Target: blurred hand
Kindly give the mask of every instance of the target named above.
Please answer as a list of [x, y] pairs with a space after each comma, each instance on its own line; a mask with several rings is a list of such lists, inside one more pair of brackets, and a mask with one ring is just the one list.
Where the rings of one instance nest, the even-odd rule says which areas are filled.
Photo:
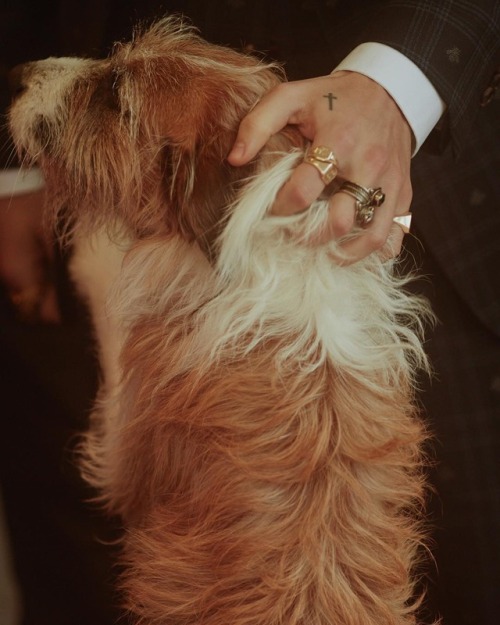
[[[313, 147], [322, 145], [332, 149], [339, 163], [338, 179], [348, 180], [369, 188], [381, 187], [386, 197], [384, 204], [376, 209], [372, 222], [357, 236], [346, 240], [341, 247], [343, 264], [355, 262], [380, 249], [385, 256], [395, 256], [400, 252], [403, 236], [402, 228], [393, 222], [393, 216], [408, 213], [412, 196], [410, 177], [410, 165], [412, 145], [412, 132], [405, 118], [392, 98], [380, 85], [363, 75], [353, 72], [341, 71], [328, 76], [281, 84], [268, 93], [243, 120], [228, 160], [233, 166], [240, 166], [251, 160], [273, 135], [289, 124], [296, 126]], [[287, 215], [303, 211], [320, 195], [325, 186], [318, 171], [311, 164], [301, 163], [280, 191], [271, 212], [276, 215]], [[319, 244], [348, 235], [355, 225], [355, 199], [343, 192], [332, 195], [329, 202], [329, 218], [323, 233], [315, 243]]]
[[0, 280], [5, 287], [11, 301], [23, 320], [33, 322], [38, 321], [56, 324], [60, 319], [55, 287], [51, 279], [51, 265], [53, 258], [52, 241], [42, 224], [43, 202], [43, 190], [14, 196], [0, 198]]

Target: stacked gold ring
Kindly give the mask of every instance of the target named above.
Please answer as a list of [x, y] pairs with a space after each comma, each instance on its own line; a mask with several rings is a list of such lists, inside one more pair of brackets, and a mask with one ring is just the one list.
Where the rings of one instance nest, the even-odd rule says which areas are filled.
[[366, 227], [372, 221], [374, 214], [376, 208], [382, 205], [385, 200], [385, 195], [380, 187], [376, 188], [366, 188], [350, 181], [344, 181], [338, 191], [343, 192], [352, 196], [356, 201], [356, 223], [361, 227]]
[[336, 178], [338, 171], [338, 162], [332, 150], [325, 146], [316, 146], [316, 147], [308, 149], [304, 157], [304, 162], [310, 164], [316, 168], [320, 174], [321, 178], [325, 185], [329, 184]]

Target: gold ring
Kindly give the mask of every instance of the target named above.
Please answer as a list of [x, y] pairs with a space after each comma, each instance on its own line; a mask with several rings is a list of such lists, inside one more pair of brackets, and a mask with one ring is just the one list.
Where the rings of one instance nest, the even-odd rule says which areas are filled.
[[385, 195], [380, 187], [376, 188], [367, 188], [350, 181], [344, 181], [338, 190], [352, 196], [356, 201], [356, 223], [361, 227], [367, 226], [373, 219], [375, 209], [383, 204], [385, 200]]
[[404, 233], [404, 234], [408, 234], [410, 231], [410, 229], [412, 217], [411, 213], [406, 213], [406, 214], [394, 217], [393, 222], [399, 226], [400, 226]]
[[306, 163], [310, 164], [316, 168], [320, 174], [321, 178], [325, 185], [327, 185], [331, 183], [337, 175], [338, 171], [338, 162], [332, 150], [325, 146], [317, 146], [313, 148], [308, 148], [303, 159]]

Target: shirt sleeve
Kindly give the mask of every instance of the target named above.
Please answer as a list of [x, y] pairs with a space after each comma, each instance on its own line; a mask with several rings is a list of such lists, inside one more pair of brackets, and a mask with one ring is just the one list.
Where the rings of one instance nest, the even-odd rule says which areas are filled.
[[24, 170], [15, 168], [11, 169], [7, 169], [0, 171], [0, 197], [8, 197], [38, 191], [44, 187], [44, 179], [42, 173], [36, 166], [28, 170]]
[[419, 67], [415, 64], [402, 53], [384, 44], [373, 42], [367, 42], [358, 46], [334, 69], [332, 73], [343, 70], [353, 71], [365, 75], [379, 84], [388, 92], [398, 105], [409, 124], [414, 136], [414, 147], [413, 156], [417, 153], [420, 147], [440, 119], [446, 107], [444, 102], [432, 84]]

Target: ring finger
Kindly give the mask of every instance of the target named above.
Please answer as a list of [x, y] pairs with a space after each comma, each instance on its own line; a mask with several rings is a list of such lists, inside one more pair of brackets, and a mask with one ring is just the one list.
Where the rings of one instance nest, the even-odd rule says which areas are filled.
[[[396, 190], [388, 186], [386, 200], [382, 205], [375, 207], [372, 220], [356, 233], [356, 236], [350, 237], [340, 244], [339, 259], [343, 264], [350, 264], [359, 260], [375, 251], [381, 250], [386, 244], [390, 236], [392, 249], [399, 250], [404, 234], [401, 228], [393, 223], [393, 217], [402, 210], [397, 210], [400, 203], [398, 197], [395, 201]], [[356, 224], [356, 219], [359, 213], [356, 199], [347, 193], [339, 192], [332, 196], [330, 201], [329, 224], [329, 232], [340, 231], [344, 234], [348, 234]], [[404, 208], [402, 212], [408, 212]]]

